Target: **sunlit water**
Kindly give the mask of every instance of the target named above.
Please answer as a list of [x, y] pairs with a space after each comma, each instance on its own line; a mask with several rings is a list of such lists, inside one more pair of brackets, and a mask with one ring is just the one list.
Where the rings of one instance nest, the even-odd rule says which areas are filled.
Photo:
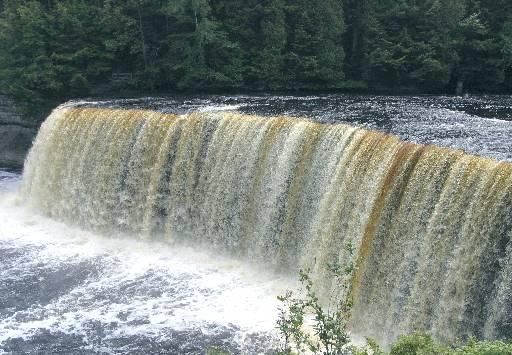
[[26, 354], [55, 353], [121, 353], [202, 354], [209, 348], [216, 347], [235, 353], [266, 353], [272, 347], [278, 303], [276, 297], [287, 286], [287, 280], [232, 259], [215, 256], [192, 249], [126, 239], [113, 239], [92, 234], [39, 216], [17, 205], [15, 193], [20, 178], [18, 174], [0, 171], [0, 353]]

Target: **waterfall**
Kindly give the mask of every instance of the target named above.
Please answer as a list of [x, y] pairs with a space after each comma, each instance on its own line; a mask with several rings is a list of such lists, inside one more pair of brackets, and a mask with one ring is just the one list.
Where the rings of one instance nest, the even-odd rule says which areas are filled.
[[144, 238], [207, 246], [245, 259], [261, 261], [283, 271], [295, 272], [301, 267], [312, 266], [315, 279], [325, 290], [331, 287], [326, 264], [349, 259], [345, 246], [349, 242], [357, 248], [353, 257], [357, 267], [352, 277], [351, 292], [354, 303], [351, 326], [355, 333], [373, 337], [383, 343], [414, 330], [424, 330], [445, 341], [474, 336], [491, 339], [512, 336], [512, 164], [467, 154], [446, 148], [419, 145], [401, 141], [394, 136], [341, 124], [320, 124], [308, 120], [283, 117], [266, 118], [227, 112], [206, 112], [178, 115], [150, 111], [62, 107], [55, 110], [42, 126], [26, 162], [21, 194], [29, 205], [49, 217], [99, 232], [131, 234]]

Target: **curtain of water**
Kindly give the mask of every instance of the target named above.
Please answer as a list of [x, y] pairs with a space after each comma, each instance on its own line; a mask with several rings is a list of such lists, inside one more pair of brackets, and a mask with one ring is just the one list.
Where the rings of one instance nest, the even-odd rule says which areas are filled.
[[332, 287], [326, 268], [327, 263], [347, 261], [348, 256], [344, 245], [349, 242], [357, 248], [353, 257], [358, 267], [352, 277], [351, 292], [354, 302], [352, 325], [354, 332], [374, 337], [385, 344], [400, 334], [416, 330], [427, 330], [438, 338], [448, 341], [472, 335], [488, 338], [512, 336], [512, 165], [448, 149], [401, 142], [396, 137], [339, 124], [330, 125], [283, 117], [265, 118], [224, 112], [191, 114], [179, 116], [140, 110], [125, 110], [61, 108], [54, 111], [42, 126], [25, 165], [22, 194], [30, 205], [50, 217], [102, 232], [120, 231], [145, 237], [208, 245], [245, 258], [259, 260], [292, 273], [305, 266], [312, 266], [316, 283], [326, 292]]

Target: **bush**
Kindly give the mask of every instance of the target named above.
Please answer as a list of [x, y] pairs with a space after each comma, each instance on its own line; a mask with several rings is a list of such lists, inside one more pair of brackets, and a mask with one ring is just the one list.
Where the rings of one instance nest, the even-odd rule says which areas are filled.
[[[350, 278], [354, 270], [354, 264], [352, 260], [354, 249], [350, 242], [346, 247], [348, 259], [344, 265], [336, 264], [328, 265], [328, 269], [335, 282], [335, 286], [328, 303], [330, 307], [322, 307], [311, 278], [309, 269], [300, 271], [300, 279], [303, 289], [302, 296], [296, 296], [292, 291], [288, 291], [285, 295], [277, 297], [283, 304], [280, 310], [277, 326], [282, 338], [281, 349], [277, 354], [288, 355], [296, 353], [300, 354], [307, 353], [329, 355], [352, 354], [353, 350], [350, 344], [350, 337], [348, 331], [348, 320], [350, 316], [351, 300], [348, 295]], [[312, 325], [313, 335], [305, 329], [308, 318], [312, 318]]]
[[512, 355], [512, 344], [500, 341], [477, 341], [473, 339], [466, 345], [456, 348], [448, 347], [435, 342], [429, 335], [420, 333], [410, 335], [401, 337], [392, 345], [390, 355]]
[[472, 340], [469, 344], [459, 349], [453, 350], [452, 354], [455, 355], [512, 355], [512, 343], [507, 343], [500, 341], [483, 341], [479, 342]]
[[219, 349], [215, 347], [211, 348], [208, 348], [205, 353], [205, 355], [230, 355], [230, 353], [221, 349]]
[[[346, 265], [328, 265], [329, 270], [336, 281], [336, 289], [326, 308], [322, 307], [314, 290], [315, 288], [308, 269], [300, 271], [300, 281], [303, 289], [299, 297], [290, 290], [283, 296], [277, 297], [283, 304], [280, 310], [277, 326], [281, 336], [281, 348], [276, 354], [281, 355], [307, 354], [330, 355], [458, 355], [512, 355], [512, 343], [500, 341], [478, 341], [472, 338], [467, 345], [459, 347], [452, 347], [438, 343], [430, 335], [423, 333], [416, 333], [400, 337], [392, 345], [389, 353], [382, 350], [374, 340], [368, 338], [366, 347], [356, 347], [351, 344], [348, 328], [348, 320], [350, 316], [351, 302], [348, 293], [348, 287], [354, 268], [352, 260], [354, 249], [350, 243], [347, 247], [349, 259]], [[312, 332], [305, 329], [310, 318]]]
[[450, 353], [450, 349], [441, 345], [437, 343], [428, 335], [420, 333], [416, 333], [411, 335], [401, 337], [393, 344], [391, 348], [390, 355], [444, 355]]

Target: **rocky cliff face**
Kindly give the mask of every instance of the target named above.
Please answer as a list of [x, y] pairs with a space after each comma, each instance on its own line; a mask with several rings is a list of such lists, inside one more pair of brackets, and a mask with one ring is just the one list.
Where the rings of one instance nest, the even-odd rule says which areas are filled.
[[19, 168], [23, 167], [23, 162], [28, 151], [37, 132], [37, 125], [31, 122], [18, 113], [12, 100], [8, 97], [4, 95], [0, 95], [0, 167]]

